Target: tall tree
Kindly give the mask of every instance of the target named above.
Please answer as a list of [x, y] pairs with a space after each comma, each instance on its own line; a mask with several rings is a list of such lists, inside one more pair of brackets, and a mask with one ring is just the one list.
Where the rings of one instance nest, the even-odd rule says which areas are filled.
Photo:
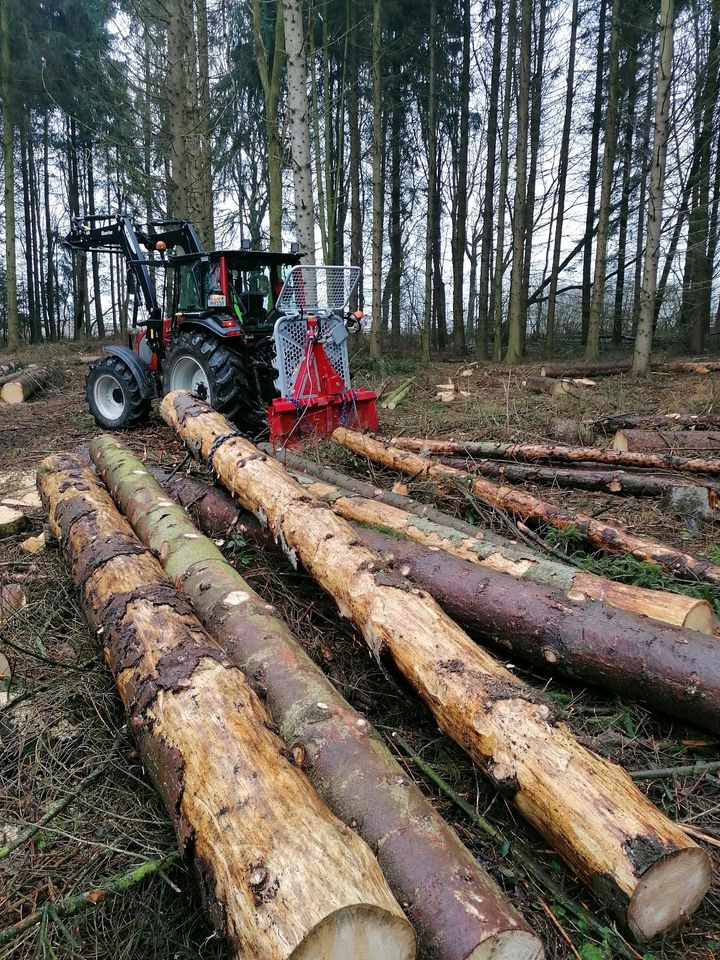
[[663, 197], [667, 153], [671, 79], [673, 66], [674, 19], [674, 0], [661, 0], [659, 32], [659, 59], [656, 83], [654, 141], [651, 161], [646, 239], [639, 321], [635, 343], [632, 371], [634, 377], [649, 377], [653, 330], [654, 308], [662, 221]]
[[14, 132], [12, 73], [10, 53], [10, 0], [4, 0], [0, 5], [0, 89], [2, 96], [3, 147], [6, 268], [5, 284], [6, 288], [6, 308], [7, 342], [10, 350], [16, 350], [19, 345], [20, 335], [17, 308], [16, 237], [15, 219]]
[[607, 249], [610, 221], [614, 165], [617, 142], [619, 84], [620, 12], [620, 0], [613, 0], [609, 62], [608, 97], [605, 128], [605, 140], [602, 171], [599, 218], [595, 254], [595, 267], [585, 354], [586, 360], [595, 360], [599, 354], [600, 332], [604, 310], [605, 294], [605, 285], [607, 270]]
[[383, 102], [381, 33], [382, 29], [382, 0], [373, 0], [372, 39], [372, 96], [373, 118], [372, 167], [372, 187], [373, 191], [372, 214], [372, 317], [369, 348], [371, 356], [378, 358], [381, 354], [380, 332], [382, 325], [382, 277], [384, 194], [383, 169], [384, 146], [382, 106]]
[[471, 31], [471, 0], [462, 0], [462, 60], [459, 89], [460, 109], [459, 149], [457, 179], [457, 197], [454, 228], [453, 261], [453, 347], [459, 353], [463, 353], [465, 348], [464, 299], [464, 270], [467, 236], [467, 200], [470, 97], [470, 63], [472, 36]]
[[427, 206], [425, 260], [425, 295], [422, 338], [422, 358], [426, 363], [430, 358], [430, 348], [433, 302], [433, 252], [436, 233], [435, 221], [436, 213], [435, 193], [437, 189], [437, 18], [438, 0], [430, 0], [429, 17], [429, 43], [427, 101], [427, 120], [428, 126], [427, 145], [428, 168], [427, 189], [428, 197]]
[[628, 52], [625, 67], [627, 82], [627, 93], [625, 107], [625, 117], [623, 133], [622, 152], [621, 195], [619, 211], [619, 225], [616, 285], [613, 315], [612, 341], [614, 346], [620, 346], [622, 339], [627, 242], [629, 222], [631, 183], [636, 103], [637, 95], [637, 48], [634, 42]]
[[[266, 23], [266, 5], [259, 0], [252, 0], [253, 31], [257, 69], [262, 86], [264, 99], [268, 174], [270, 250], [277, 251], [282, 250], [282, 170], [283, 164], [279, 109], [283, 80], [284, 46], [283, 16], [280, 0], [274, 0], [272, 22]], [[264, 37], [272, 26], [272, 56], [268, 51], [270, 44], [266, 45]]]
[[524, 242], [527, 210], [527, 150], [530, 85], [530, 70], [532, 15], [532, 0], [521, 0], [522, 4], [520, 35], [520, 58], [517, 101], [516, 178], [513, 221], [512, 264], [509, 308], [508, 313], [508, 343], [504, 362], [510, 364], [517, 363], [522, 355], [521, 326], [523, 322], [523, 298], [522, 294]]

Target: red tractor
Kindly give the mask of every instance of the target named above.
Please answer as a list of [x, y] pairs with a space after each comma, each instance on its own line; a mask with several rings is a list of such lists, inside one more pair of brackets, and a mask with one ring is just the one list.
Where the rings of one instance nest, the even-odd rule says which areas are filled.
[[138, 225], [128, 215], [75, 218], [65, 243], [72, 251], [120, 253], [125, 256], [132, 313], [131, 346], [106, 346], [103, 358], [91, 366], [86, 383], [86, 398], [97, 423], [106, 429], [128, 429], [147, 418], [153, 398], [178, 389], [188, 389], [234, 421], [243, 431], [256, 436], [269, 424], [272, 442], [300, 442], [310, 435], [324, 436], [340, 423], [377, 429], [376, 396], [372, 391], [351, 389], [347, 352], [348, 331], [359, 327], [362, 315], [343, 313], [359, 279], [359, 268], [301, 266], [297, 253], [268, 253], [248, 249], [205, 252], [192, 224], [186, 221], [161, 221]]

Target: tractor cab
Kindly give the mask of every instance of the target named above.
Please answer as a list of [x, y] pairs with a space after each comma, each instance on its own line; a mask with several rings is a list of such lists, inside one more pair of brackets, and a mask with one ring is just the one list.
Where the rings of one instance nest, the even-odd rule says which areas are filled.
[[251, 340], [270, 335], [278, 317], [277, 300], [289, 271], [300, 262], [296, 254], [275, 253], [234, 250], [173, 257], [172, 264], [175, 273], [174, 294], [171, 316], [178, 325], [208, 321], [219, 327], [222, 336], [238, 336]]

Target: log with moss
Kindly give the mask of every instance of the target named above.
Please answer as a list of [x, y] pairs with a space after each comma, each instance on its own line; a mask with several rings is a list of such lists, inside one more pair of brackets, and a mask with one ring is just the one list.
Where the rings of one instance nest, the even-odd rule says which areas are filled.
[[414, 955], [414, 932], [390, 892], [372, 853], [355, 833], [336, 819], [289, 757], [282, 741], [272, 730], [271, 717], [245, 677], [203, 629], [186, 602], [180, 598], [155, 558], [143, 547], [96, 477], [74, 457], [54, 456], [44, 461], [38, 474], [39, 489], [89, 617], [103, 639], [106, 659], [112, 670], [145, 766], [152, 778], [174, 824], [180, 849], [193, 863], [213, 919], [230, 944], [231, 956], [264, 960], [309, 960], [316, 957], [410, 960]]
[[[720, 732], [720, 667], [717, 638], [689, 630], [680, 633], [639, 616], [622, 614], [579, 593], [568, 594], [530, 582], [517, 589], [508, 582], [508, 576], [478, 562], [469, 545], [462, 560], [462, 541], [449, 529], [414, 518], [419, 537], [402, 518], [402, 511], [386, 508], [373, 517], [357, 496], [298, 474], [298, 478], [308, 492], [330, 504], [341, 517], [376, 520], [372, 527], [352, 523], [360, 540], [434, 597], [449, 615], [464, 628], [530, 662], [550, 668], [578, 680], [605, 688], [630, 699], [647, 703], [656, 710], [702, 726], [716, 733]], [[214, 536], [228, 529], [228, 520], [237, 518], [256, 541], [268, 547], [272, 542], [268, 532], [221, 490], [190, 480], [183, 480], [182, 487], [199, 508], [198, 524]]]
[[377, 463], [417, 478], [424, 476], [467, 491], [480, 501], [494, 508], [523, 519], [578, 533], [595, 548], [613, 553], [632, 555], [645, 562], [653, 563], [679, 576], [720, 585], [720, 567], [710, 561], [684, 553], [672, 547], [582, 514], [573, 512], [544, 501], [519, 488], [493, 482], [435, 461], [425, 456], [385, 443], [340, 426], [333, 433], [333, 439], [342, 446]]
[[710, 857], [644, 797], [622, 769], [585, 749], [556, 717], [544, 699], [473, 642], [433, 599], [400, 572], [389, 569], [380, 556], [359, 543], [354, 529], [327, 506], [311, 499], [278, 462], [239, 435], [227, 419], [185, 391], [176, 391], [162, 399], [161, 414], [194, 452], [206, 460], [225, 487], [266, 524], [291, 558], [299, 559], [362, 633], [376, 657], [388, 656], [429, 707], [441, 728], [456, 740], [481, 767], [485, 774], [576, 870], [581, 878], [611, 907], [637, 939], [649, 940], [682, 923], [701, 901], [711, 884]]
[[556, 444], [517, 444], [493, 441], [466, 441], [425, 439], [409, 437], [393, 437], [389, 442], [399, 449], [442, 456], [461, 456], [484, 457], [502, 460], [525, 462], [542, 462], [595, 463], [628, 468], [675, 470], [683, 472], [715, 474], [720, 473], [720, 459], [708, 458], [687, 458], [666, 454], [627, 452], [605, 448]]
[[[335, 814], [359, 832], [377, 854], [378, 861], [397, 899], [404, 904], [422, 939], [437, 960], [478, 960], [498, 956], [535, 960], [543, 955], [541, 943], [421, 792], [416, 788], [368, 722], [346, 702], [295, 640], [286, 625], [224, 558], [214, 543], [199, 533], [183, 508], [172, 503], [141, 461], [113, 437], [103, 436], [93, 440], [89, 450], [95, 466], [140, 539], [160, 559], [169, 577], [190, 599], [204, 625], [231, 658], [258, 686], [282, 737]], [[254, 517], [243, 519], [227, 493], [174, 477], [169, 486], [212, 519], [212, 533], [258, 526]]]

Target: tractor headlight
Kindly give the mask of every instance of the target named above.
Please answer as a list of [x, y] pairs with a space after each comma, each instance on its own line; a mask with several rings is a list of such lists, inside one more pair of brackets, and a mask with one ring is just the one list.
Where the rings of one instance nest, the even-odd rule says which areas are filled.
[[226, 298], [224, 294], [220, 293], [211, 293], [208, 298], [208, 307], [226, 307]]

